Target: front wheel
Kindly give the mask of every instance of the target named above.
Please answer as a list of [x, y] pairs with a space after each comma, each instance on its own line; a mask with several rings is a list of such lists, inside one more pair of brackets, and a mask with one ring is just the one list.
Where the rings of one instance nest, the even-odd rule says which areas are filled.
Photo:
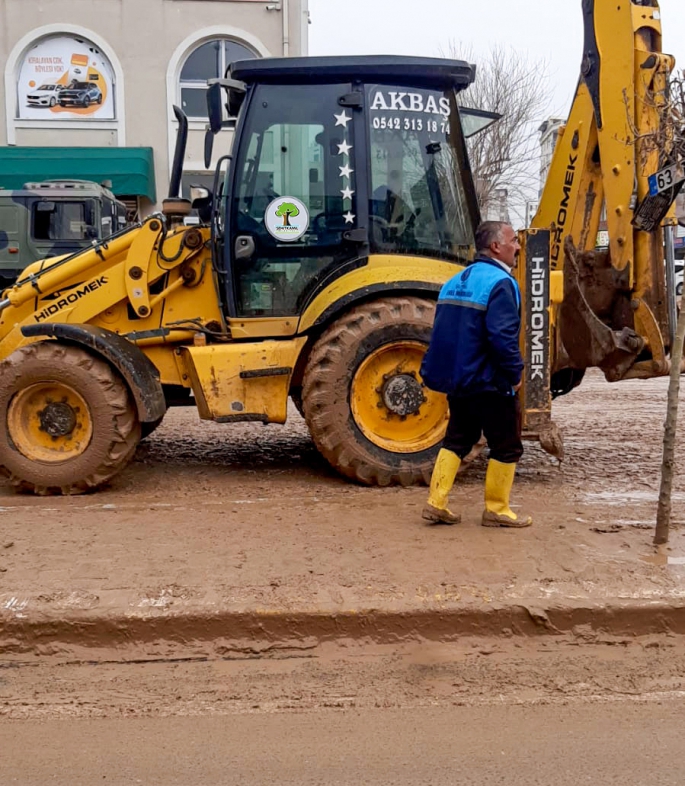
[[108, 364], [78, 347], [63, 345], [56, 341], [46, 341], [20, 348], [0, 364], [0, 470], [18, 490], [29, 491], [39, 494], [78, 494], [94, 489], [110, 480], [131, 460], [141, 436], [141, 427], [126, 384]]
[[420, 367], [430, 339], [436, 303], [417, 297], [392, 297], [358, 305], [333, 324], [318, 340], [312, 351], [303, 379], [303, 408], [308, 427], [318, 449], [334, 468], [343, 475], [368, 485], [410, 485], [429, 482], [433, 463], [447, 426], [448, 412], [446, 397], [425, 387], [420, 376]]

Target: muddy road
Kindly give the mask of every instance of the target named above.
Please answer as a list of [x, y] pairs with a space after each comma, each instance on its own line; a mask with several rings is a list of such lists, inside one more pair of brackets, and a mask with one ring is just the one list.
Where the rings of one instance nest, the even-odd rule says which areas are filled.
[[[465, 517], [460, 527], [430, 529], [419, 519], [426, 489], [365, 489], [338, 478], [318, 456], [297, 413], [285, 428], [255, 426], [223, 427], [198, 421], [193, 410], [175, 410], [138, 452], [135, 462], [105, 492], [67, 499], [19, 496], [0, 484], [0, 618], [17, 625], [36, 616], [51, 619], [46, 640], [5, 639], [0, 661], [0, 717], [16, 720], [85, 719], [340, 711], [427, 710], [434, 707], [682, 700], [685, 690], [685, 649], [682, 638], [664, 627], [653, 605], [685, 598], [685, 466], [679, 465], [675, 484], [674, 529], [670, 550], [657, 554], [651, 545], [659, 475], [667, 380], [609, 385], [593, 374], [581, 388], [556, 404], [555, 416], [565, 433], [567, 459], [561, 468], [534, 445], [528, 445], [515, 490], [515, 504], [535, 517], [535, 527], [524, 531], [487, 530], [479, 526], [486, 460], [483, 456], [458, 481], [452, 498]], [[247, 635], [242, 642], [209, 626], [206, 638], [183, 631], [184, 615], [253, 611], [263, 615], [347, 612], [364, 620], [363, 610], [434, 612], [441, 619], [461, 608], [523, 607], [537, 626], [551, 624], [535, 604], [554, 603], [642, 603], [656, 626], [645, 636], [625, 613], [620, 633], [578, 623], [569, 633], [537, 636], [510, 629], [499, 620], [495, 634], [443, 636], [401, 636], [402, 631], [367, 629], [362, 637], [321, 641], [317, 630], [297, 631], [285, 645]], [[69, 639], [71, 627], [53, 622], [116, 615], [117, 640], [84, 641]], [[124, 620], [135, 618], [151, 628], [163, 614], [179, 626], [178, 640], [154, 639], [123, 646], [130, 633]], [[677, 450], [685, 456], [683, 436]]]
[[271, 784], [298, 786], [388, 786], [571, 786], [608, 783], [635, 786], [680, 786], [685, 756], [681, 742], [685, 710], [681, 703], [662, 706], [616, 704], [575, 707], [537, 707], [431, 708], [416, 710], [325, 711], [314, 713], [188, 718], [118, 719], [72, 722], [19, 722], [0, 726], [3, 784], [23, 786], [90, 786], [97, 783], [119, 786], [142, 784], [149, 786], [261, 786]]
[[[567, 457], [561, 468], [534, 444], [528, 444], [515, 489], [514, 506], [532, 514], [536, 525], [528, 531], [487, 531], [479, 526], [486, 461], [484, 455], [456, 482], [452, 503], [464, 514], [460, 527], [426, 528], [420, 517], [426, 489], [366, 488], [349, 483], [332, 472], [314, 449], [303, 422], [294, 410], [287, 427], [247, 425], [229, 427], [199, 421], [193, 409], [173, 409], [159, 429], [139, 448], [135, 461], [106, 491], [72, 498], [43, 498], [16, 495], [4, 481], [0, 486], [0, 607], [19, 617], [31, 610], [177, 609], [189, 604], [264, 609], [416, 608], [428, 605], [552, 596], [580, 598], [625, 597], [650, 599], [685, 595], [685, 463], [680, 461], [674, 486], [674, 530], [669, 556], [652, 554], [651, 538], [656, 506], [667, 379], [610, 386], [594, 373], [581, 388], [556, 403], [554, 416], [564, 431]], [[685, 456], [685, 437], [680, 430], [679, 455]]]

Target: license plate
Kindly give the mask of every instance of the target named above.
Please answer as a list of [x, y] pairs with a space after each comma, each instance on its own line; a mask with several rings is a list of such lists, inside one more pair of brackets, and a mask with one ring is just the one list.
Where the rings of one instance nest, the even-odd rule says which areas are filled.
[[650, 195], [654, 196], [673, 187], [685, 179], [682, 169], [677, 165], [672, 165], [650, 176], [648, 179]]

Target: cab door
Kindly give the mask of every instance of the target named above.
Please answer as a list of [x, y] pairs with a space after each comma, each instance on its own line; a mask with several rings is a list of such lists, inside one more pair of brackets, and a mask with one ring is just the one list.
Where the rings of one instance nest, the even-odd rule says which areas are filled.
[[230, 272], [228, 304], [233, 306], [233, 315], [242, 318], [286, 317], [298, 315], [313, 292], [345, 265], [366, 254], [367, 199], [360, 115], [362, 93], [353, 93], [350, 84], [320, 85], [258, 85], [251, 94], [237, 152], [229, 210], [229, 237], [225, 249], [227, 268]]

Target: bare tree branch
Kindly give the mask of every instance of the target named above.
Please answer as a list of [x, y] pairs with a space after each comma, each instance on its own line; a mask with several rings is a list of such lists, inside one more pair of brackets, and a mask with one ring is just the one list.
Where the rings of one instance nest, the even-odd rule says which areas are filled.
[[533, 61], [516, 50], [495, 47], [484, 56], [476, 56], [470, 48], [458, 42], [450, 42], [446, 56], [477, 63], [476, 82], [460, 96], [460, 103], [465, 106], [499, 113], [503, 118], [469, 140], [469, 154], [481, 211], [485, 214], [499, 199], [501, 191], [505, 189], [519, 209], [525, 202], [538, 196], [540, 152], [538, 138], [538, 127], [545, 118], [549, 103], [548, 69], [544, 61]]

